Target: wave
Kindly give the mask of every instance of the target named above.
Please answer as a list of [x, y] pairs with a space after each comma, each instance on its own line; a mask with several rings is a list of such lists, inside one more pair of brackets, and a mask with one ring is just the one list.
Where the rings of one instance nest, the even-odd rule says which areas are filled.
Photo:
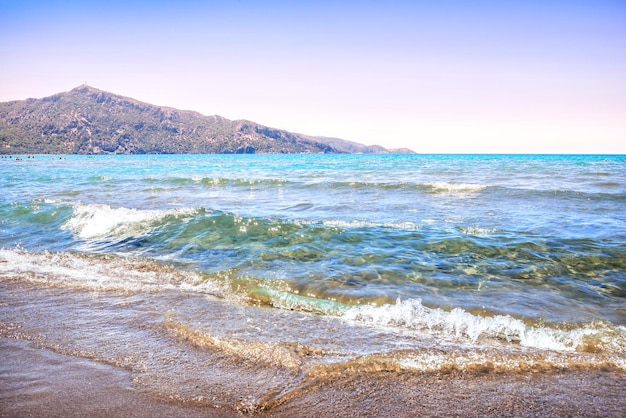
[[470, 235], [476, 235], [480, 236], [485, 235], [490, 235], [494, 233], [498, 232], [498, 230], [494, 228], [482, 228], [474, 226], [470, 227], [458, 227], [459, 231], [465, 234]]
[[95, 175], [88, 178], [88, 181], [92, 182], [109, 181], [113, 180], [113, 177], [104, 175]]
[[[464, 194], [481, 192], [491, 186], [487, 184], [476, 184], [472, 183], [403, 181], [396, 182], [382, 181], [363, 181], [359, 180], [347, 181], [339, 181], [329, 178], [294, 178], [290, 179], [272, 178], [247, 178], [190, 176], [192, 177], [170, 177], [164, 178], [146, 177], [142, 179], [143, 182], [152, 184], [157, 183], [181, 186], [197, 184], [209, 187], [223, 186], [236, 187], [267, 186], [285, 186], [300, 189], [340, 190], [344, 189], [355, 190], [398, 190], [437, 194]], [[99, 176], [100, 180], [105, 179]]]
[[8, 204], [0, 204], [0, 246], [10, 246], [21, 245], [29, 247], [56, 249], [64, 249], [70, 240], [68, 236], [59, 236], [60, 227], [73, 213], [71, 205], [43, 200], [35, 200], [27, 204], [16, 202]]
[[443, 338], [461, 340], [476, 343], [495, 341], [518, 344], [523, 347], [560, 351], [593, 352], [608, 352], [626, 355], [626, 328], [600, 321], [564, 329], [556, 327], [527, 325], [524, 321], [506, 315], [478, 316], [456, 307], [450, 311], [424, 306], [419, 299], [399, 300], [394, 304], [372, 305], [349, 305], [344, 303], [265, 288], [256, 292], [265, 296], [269, 304], [277, 308], [337, 316], [349, 321], [378, 326], [394, 327], [416, 331]]
[[190, 255], [210, 251], [239, 251], [247, 247], [251, 252], [245, 258], [265, 255], [271, 258], [279, 253], [302, 250], [301, 245], [308, 243], [321, 256], [335, 242], [345, 240], [361, 240], [359, 229], [382, 228], [389, 231], [415, 231], [421, 227], [413, 222], [396, 222], [376, 223], [358, 220], [347, 221], [339, 220], [327, 220], [311, 221], [265, 217], [250, 217], [222, 211], [199, 208], [185, 208], [154, 210], [144, 210], [99, 204], [67, 203], [54, 201], [61, 205], [71, 207], [72, 215], [65, 219], [59, 229], [68, 231], [91, 249], [95, 246], [110, 246], [126, 247], [131, 250], [141, 248], [154, 256], [172, 254], [182, 250]]
[[26, 224], [55, 225], [60, 221], [62, 222], [64, 217], [70, 212], [70, 204], [59, 200], [48, 200], [50, 199], [41, 200], [37, 199], [28, 204], [24, 204], [17, 202], [0, 205], [0, 214], [3, 218], [0, 222], [4, 223], [13, 224], [25, 223]]
[[436, 193], [451, 194], [464, 195], [468, 195], [475, 194], [484, 190], [487, 189], [488, 185], [481, 184], [463, 183], [435, 182], [431, 183], [424, 183], [425, 186], [429, 188], [432, 192]]
[[[279, 309], [324, 316], [363, 326], [389, 328], [437, 339], [439, 346], [469, 344], [475, 349], [501, 347], [517, 347], [561, 353], [601, 354], [614, 356], [626, 366], [626, 328], [602, 321], [580, 324], [530, 324], [507, 315], [478, 316], [457, 307], [449, 311], [424, 306], [419, 299], [397, 300], [395, 304], [371, 305], [357, 305], [293, 293], [283, 281], [259, 280], [239, 276], [229, 270], [211, 275], [178, 269], [174, 266], [144, 259], [64, 253], [33, 253], [21, 250], [0, 249], [1, 280], [25, 281], [40, 286], [102, 291], [147, 292], [175, 291], [214, 296], [238, 304], [261, 304]], [[223, 342], [234, 350], [242, 349], [237, 342]], [[171, 328], [176, 333], [188, 332], [176, 325]], [[201, 344], [219, 344], [208, 340]]]
[[588, 199], [613, 200], [621, 201], [626, 199], [624, 192], [624, 184], [617, 182], [598, 182], [581, 186], [579, 183], [558, 185], [550, 183], [520, 186], [514, 183], [498, 181], [481, 183], [446, 181], [401, 181], [397, 182], [373, 181], [317, 181], [319, 182], [304, 183], [301, 187], [325, 190], [339, 190], [346, 189], [358, 191], [367, 191], [371, 190], [407, 192], [436, 196], [457, 197], [465, 198], [478, 196], [483, 192], [487, 191], [510, 197], [520, 197], [529, 198], [539, 197]]
[[521, 196], [540, 197], [545, 196], [563, 198], [586, 198], [616, 200], [620, 201], [626, 199], [623, 192], [624, 185], [616, 181], [567, 184], [556, 184], [548, 182], [541, 183], [537, 182], [521, 186], [513, 182], [500, 180], [479, 182], [455, 181], [446, 180], [440, 181], [430, 181], [426, 178], [415, 181], [409, 181], [405, 179], [395, 182], [384, 179], [338, 181], [332, 177], [314, 178], [299, 178], [295, 177], [290, 179], [272, 178], [254, 178], [189, 176], [191, 177], [171, 177], [160, 179], [149, 177], [143, 179], [144, 182], [178, 186], [200, 185], [209, 188], [220, 187], [218, 188], [230, 187], [239, 188], [283, 186], [294, 189], [318, 190], [323, 191], [340, 191], [345, 190], [365, 192], [370, 191], [405, 192], [446, 197], [471, 198], [476, 197], [486, 191], [491, 191], [511, 197]]
[[484, 184], [446, 182], [416, 182], [404, 181], [395, 183], [391, 182], [380, 182], [374, 181], [370, 182], [364, 181], [319, 181], [312, 183], [306, 183], [303, 187], [310, 188], [315, 188], [335, 190], [345, 189], [358, 190], [364, 189], [408, 191], [431, 194], [462, 195], [474, 194], [483, 191], [491, 186]]
[[64, 252], [60, 253], [45, 252], [36, 253], [19, 250], [0, 249], [0, 262], [3, 267], [0, 277], [25, 281], [46, 286], [108, 291], [146, 292], [176, 289], [220, 296], [224, 296], [224, 288], [216, 281], [212, 281], [195, 272], [180, 270], [168, 265], [148, 260], [125, 258], [121, 257], [78, 254]]
[[79, 203], [73, 205], [73, 215], [61, 228], [70, 231], [76, 236], [82, 239], [91, 239], [109, 236], [139, 236], [149, 233], [151, 224], [162, 220], [168, 217], [176, 218], [193, 216], [199, 209], [142, 210], [121, 207], [116, 208], [103, 204], [83, 204]]
[[165, 320], [169, 331], [200, 348], [219, 349], [246, 360], [300, 371], [312, 378], [330, 378], [352, 372], [393, 371], [446, 372], [455, 371], [482, 372], [520, 372], [584, 367], [589, 368], [609, 367], [626, 370], [626, 329], [606, 323], [594, 323], [563, 330], [545, 326], [531, 327], [519, 320], [506, 316], [480, 317], [458, 309], [448, 312], [423, 306], [418, 300], [398, 301], [395, 305], [371, 306], [352, 306], [327, 300], [265, 288], [256, 288], [255, 292], [271, 306], [284, 310], [317, 315], [342, 321], [346, 328], [333, 322], [326, 327], [335, 328], [336, 337], [349, 339], [356, 333], [371, 333], [371, 339], [381, 329], [378, 337], [384, 340], [398, 330], [405, 339], [410, 333], [419, 338], [409, 345], [405, 342], [398, 345], [385, 343], [382, 352], [373, 346], [362, 350], [345, 341], [340, 351], [297, 343], [254, 340], [248, 341], [227, 336], [216, 335], [169, 318]]
[[532, 201], [536, 199], [566, 200], [570, 200], [610, 202], [621, 202], [626, 200], [626, 195], [622, 186], [616, 183], [612, 184], [594, 184], [587, 187], [579, 186], [575, 183], [567, 187], [560, 187], [551, 184], [531, 186], [501, 185], [493, 187], [498, 194], [507, 198], [517, 198]]
[[[372, 222], [365, 220], [300, 220], [265, 217], [252, 217], [200, 208], [143, 210], [105, 205], [50, 201], [36, 205], [22, 206], [6, 205], [0, 208], [7, 218], [2, 226], [7, 232], [0, 242], [0, 246], [59, 251], [70, 249], [88, 252], [123, 254], [177, 263], [191, 269], [213, 273], [231, 269], [241, 276], [280, 280], [321, 298], [348, 302], [392, 302], [397, 298], [424, 298], [430, 305], [449, 306], [443, 300], [460, 291], [469, 298], [457, 303], [457, 307], [470, 308], [493, 303], [493, 307], [503, 312], [520, 313], [516, 308], [509, 309], [497, 298], [493, 301], [479, 293], [483, 284], [496, 292], [509, 292], [507, 299], [529, 300], [528, 291], [541, 287], [554, 290], [562, 304], [568, 298], [589, 298], [590, 304], [585, 319], [604, 318], [616, 323], [623, 323], [623, 311], [618, 311], [623, 293], [624, 247], [618, 245], [598, 247], [594, 240], [552, 239], [548, 244], [531, 236], [513, 235], [504, 230], [473, 226], [463, 226], [445, 229], [407, 222]], [[568, 320], [569, 309], [566, 314], [548, 316], [549, 321]], [[540, 298], [533, 310], [545, 309], [550, 303]], [[557, 283], [564, 271], [569, 272], [568, 279]], [[554, 248], [559, 248], [558, 259], [553, 256]], [[521, 315], [532, 315], [530, 308]]]
[[207, 187], [224, 186], [232, 186], [234, 187], [241, 186], [245, 187], [261, 185], [265, 185], [269, 186], [274, 185], [283, 185], [292, 183], [288, 180], [269, 178], [263, 178], [259, 179], [253, 178], [239, 178], [217, 177], [192, 176], [190, 177], [170, 177], [159, 179], [151, 177], [143, 178], [143, 181], [149, 183], [160, 183], [181, 186], [193, 184], [199, 184]]
[[382, 306], [356, 306], [345, 310], [342, 317], [348, 320], [377, 325], [398, 327], [422, 331], [465, 339], [475, 343], [483, 339], [490, 339], [516, 343], [524, 347], [561, 351], [576, 351], [580, 352], [601, 351], [608, 351], [626, 354], [626, 328], [599, 321], [569, 329], [562, 329], [543, 326], [529, 326], [522, 321], [507, 315], [479, 316], [470, 313], [460, 308], [455, 308], [448, 312], [438, 308], [429, 308], [423, 305], [419, 299], [399, 301], [395, 304], [386, 304]]
[[412, 222], [392, 222], [378, 223], [369, 221], [359, 220], [343, 221], [345, 220], [323, 220], [322, 224], [329, 227], [346, 229], [363, 228], [376, 228], [381, 227], [391, 229], [413, 231], [421, 228], [420, 226]]
[[[468, 372], [518, 372], [562, 369], [567, 368], [610, 368], [625, 369], [626, 365], [621, 357], [596, 353], [581, 354], [540, 350], [531, 351], [498, 347], [469, 347], [461, 345], [432, 345], [426, 342], [413, 347], [398, 350], [388, 346], [386, 350], [360, 354], [358, 348], [350, 346], [349, 340], [332, 349], [325, 347], [324, 341], [317, 341], [312, 345], [287, 340], [267, 341], [265, 337], [247, 340], [226, 335], [219, 335], [207, 328], [195, 326], [184, 322], [170, 311], [166, 315], [163, 326], [174, 337], [202, 350], [217, 351], [245, 362], [291, 370], [308, 380], [312, 379], [330, 381], [338, 377], [358, 373], [412, 371], [424, 373], [436, 373], [457, 371]], [[375, 336], [366, 330], [352, 328], [352, 332]], [[336, 332], [343, 338], [351, 339], [345, 336], [346, 329], [342, 328]], [[320, 325], [324, 332], [329, 332], [329, 326]]]

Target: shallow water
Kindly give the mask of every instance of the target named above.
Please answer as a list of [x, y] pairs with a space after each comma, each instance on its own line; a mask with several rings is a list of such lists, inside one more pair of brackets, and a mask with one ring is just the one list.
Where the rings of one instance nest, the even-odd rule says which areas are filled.
[[178, 399], [251, 410], [280, 399], [313, 379], [331, 378], [348, 370], [390, 370], [414, 373], [483, 370], [513, 373], [587, 368], [625, 371], [626, 359], [626, 157], [622, 156], [277, 155], [207, 156], [46, 156], [0, 160], [0, 267], [2, 335], [30, 340], [57, 351], [131, 369], [135, 386]]

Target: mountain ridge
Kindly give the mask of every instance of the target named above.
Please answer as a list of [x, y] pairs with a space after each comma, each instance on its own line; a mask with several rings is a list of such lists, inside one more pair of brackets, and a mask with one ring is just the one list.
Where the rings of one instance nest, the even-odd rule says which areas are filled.
[[0, 154], [235, 154], [270, 153], [413, 153], [408, 149], [388, 150], [379, 146], [368, 146], [354, 142], [335, 138], [317, 137], [269, 127], [247, 120], [230, 120], [218, 115], [206, 116], [191, 110], [181, 110], [170, 107], [154, 105], [85, 85], [81, 85], [69, 91], [38, 99], [32, 98], [0, 103]]

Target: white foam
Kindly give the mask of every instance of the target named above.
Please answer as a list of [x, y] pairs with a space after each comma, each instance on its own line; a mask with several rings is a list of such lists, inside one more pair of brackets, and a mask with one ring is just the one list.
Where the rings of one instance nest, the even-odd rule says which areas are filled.
[[51, 199], [45, 198], [47, 199], [43, 199], [44, 204], [63, 205], [72, 205], [72, 202], [59, 199]]
[[437, 182], [427, 183], [425, 185], [430, 187], [433, 191], [438, 193], [455, 194], [473, 194], [481, 191], [487, 188], [487, 185], [466, 183], [459, 183]]
[[489, 235], [494, 233], [497, 232], [497, 229], [493, 228], [468, 227], [460, 227], [459, 230], [463, 233], [469, 235]]
[[192, 215], [197, 209], [146, 210], [131, 209], [122, 207], [118, 208], [113, 208], [108, 205], [100, 204], [74, 204], [73, 211], [73, 215], [62, 227], [62, 229], [71, 231], [73, 234], [82, 239], [90, 239], [114, 235], [137, 235], [141, 236], [148, 233], [149, 229], [141, 228], [167, 216], [183, 216]]
[[218, 295], [222, 295], [223, 291], [218, 283], [206, 280], [198, 273], [178, 270], [168, 266], [146, 261], [116, 257], [89, 256], [69, 253], [32, 253], [21, 250], [0, 249], [0, 263], [2, 270], [0, 277], [21, 280], [44, 285], [97, 290], [154, 291], [173, 289]]
[[392, 229], [405, 230], [411, 231], [412, 230], [416, 230], [420, 228], [421, 227], [412, 222], [407, 221], [405, 222], [399, 222], [387, 223], [383, 224], [384, 227]]
[[368, 221], [358, 220], [347, 221], [339, 220], [326, 220], [322, 222], [324, 226], [347, 229], [356, 228], [363, 228], [382, 227], [391, 229], [406, 230], [416, 230], [420, 228], [419, 226], [412, 222], [390, 222], [381, 224]]
[[422, 305], [421, 300], [398, 300], [395, 305], [387, 304], [380, 306], [359, 306], [350, 308], [344, 312], [343, 317], [348, 320], [378, 325], [399, 327], [423, 331], [439, 335], [469, 340], [474, 343], [483, 338], [488, 338], [519, 343], [521, 346], [561, 351], [575, 351], [583, 342], [584, 336], [600, 334], [600, 330], [590, 327], [571, 330], [561, 330], [543, 327], [529, 327], [520, 320], [507, 316], [500, 315], [485, 317], [474, 315], [460, 308], [456, 308], [448, 312], [437, 308], [429, 308]]
[[358, 220], [346, 221], [340, 220], [326, 220], [322, 222], [324, 226], [339, 228], [346, 228], [344, 229], [352, 228], [356, 228], [375, 227], [379, 225], [373, 222]]

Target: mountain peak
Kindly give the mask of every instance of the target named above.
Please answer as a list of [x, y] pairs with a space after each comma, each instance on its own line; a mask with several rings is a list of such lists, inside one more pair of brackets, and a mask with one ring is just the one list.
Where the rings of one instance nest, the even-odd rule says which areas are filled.
[[103, 91], [94, 87], [90, 86], [86, 84], [82, 84], [72, 89], [71, 92], [89, 93], [96, 92], [103, 92]]

